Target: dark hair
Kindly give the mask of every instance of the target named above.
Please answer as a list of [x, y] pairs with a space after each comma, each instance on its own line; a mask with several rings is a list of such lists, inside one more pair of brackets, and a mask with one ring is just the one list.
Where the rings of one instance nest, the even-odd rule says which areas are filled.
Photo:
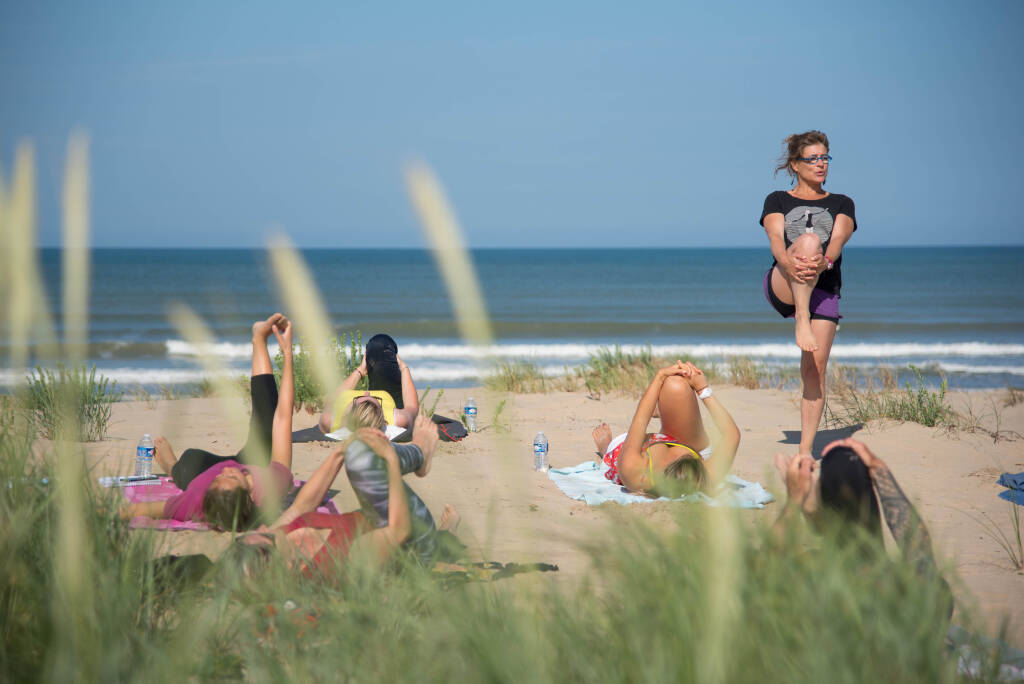
[[249, 580], [259, 576], [269, 563], [273, 549], [273, 544], [254, 544], [244, 541], [245, 538], [240, 536], [231, 544], [227, 547], [217, 560], [216, 565], [221, 572], [245, 580]]
[[404, 402], [402, 393], [401, 374], [397, 359], [397, 344], [393, 338], [386, 334], [380, 333], [372, 336], [366, 343], [364, 358], [366, 362], [367, 374], [367, 386], [369, 390], [382, 390], [390, 394], [395, 403], [396, 408], [404, 409]]
[[820, 131], [813, 130], [791, 135], [783, 140], [784, 149], [775, 169], [775, 176], [781, 171], [786, 171], [792, 178], [797, 177], [791, 165], [803, 155], [802, 151], [805, 147], [816, 144], [822, 144], [828, 152], [830, 147], [827, 135]]
[[820, 484], [821, 504], [823, 511], [833, 513], [839, 526], [851, 523], [860, 527], [872, 537], [882, 540], [881, 520], [878, 502], [868, 469], [854, 451], [848, 447], [837, 447], [828, 452], [821, 461]]
[[666, 466], [663, 473], [667, 481], [661, 483], [659, 487], [652, 487], [649, 493], [659, 496], [665, 496], [671, 498], [676, 498], [682, 495], [689, 495], [699, 491], [703, 492], [707, 490], [709, 482], [708, 474], [702, 459], [689, 456], [683, 456], [673, 461]]
[[202, 507], [205, 520], [214, 527], [223, 530], [235, 531], [249, 528], [256, 516], [256, 507], [249, 491], [241, 487], [230, 489], [207, 489], [203, 501]]

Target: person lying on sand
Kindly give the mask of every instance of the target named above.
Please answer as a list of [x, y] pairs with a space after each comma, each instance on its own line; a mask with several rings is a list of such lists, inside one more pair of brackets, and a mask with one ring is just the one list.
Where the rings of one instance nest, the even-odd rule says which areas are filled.
[[[608, 423], [602, 423], [594, 429], [592, 435], [599, 454], [607, 466], [605, 477], [626, 487], [629, 491], [673, 498], [679, 495], [699, 491], [711, 491], [727, 474], [733, 462], [740, 440], [740, 433], [730, 414], [713, 394], [702, 371], [692, 364], [679, 362], [659, 370], [641, 398], [628, 432], [613, 439]], [[719, 433], [713, 445], [704, 429], [697, 401], [703, 401]], [[661, 424], [660, 433], [647, 433], [648, 426], [657, 409]]]
[[[418, 397], [409, 368], [397, 354], [397, 343], [387, 334], [376, 334], [368, 340], [362, 362], [340, 385], [332, 400], [325, 401], [325, 409], [319, 420], [319, 427], [325, 434], [335, 431], [344, 421], [342, 415], [360, 403], [373, 403], [381, 408], [387, 424], [407, 428], [412, 426], [418, 414]], [[368, 391], [358, 392], [355, 388], [363, 377], [368, 377]]]
[[[299, 492], [293, 504], [272, 524], [240, 537], [228, 552], [225, 561], [236, 563], [246, 576], [256, 572], [276, 549], [290, 565], [312, 578], [315, 574], [328, 577], [362, 547], [376, 563], [383, 566], [399, 548], [407, 548], [422, 562], [430, 564], [435, 556], [438, 531], [454, 531], [461, 518], [452, 505], [446, 505], [437, 527], [425, 504], [402, 480], [403, 473], [414, 472], [421, 477], [427, 476], [438, 439], [436, 425], [421, 415], [415, 422], [413, 440], [407, 444], [393, 444], [378, 430], [363, 428], [358, 431], [355, 439], [333, 451]], [[314, 513], [343, 465], [361, 506], [361, 510], [340, 515]]]
[[857, 543], [866, 541], [880, 551], [884, 549], [880, 509], [905, 561], [914, 567], [918, 576], [940, 581], [944, 595], [950, 597], [949, 612], [952, 605], [948, 584], [941, 578], [934, 558], [930, 536], [921, 518], [900, 487], [885, 463], [871, 452], [865, 444], [849, 438], [832, 442], [824, 448], [821, 462], [799, 454], [794, 456], [776, 455], [776, 466], [786, 486], [788, 498], [776, 526], [788, 524], [794, 517], [804, 515], [818, 530], [832, 524], [839, 527], [836, 539], [843, 543]]
[[[119, 510], [123, 519], [141, 516], [179, 520], [203, 520], [220, 529], [242, 529], [251, 525], [260, 507], [271, 502], [276, 505], [293, 484], [291, 468], [292, 461], [291, 434], [294, 394], [292, 339], [293, 325], [281, 313], [275, 313], [267, 319], [253, 324], [252, 376], [250, 386], [252, 411], [247, 442], [235, 456], [219, 456], [200, 449], [188, 449], [177, 459], [168, 441], [162, 436], [156, 438], [154, 459], [184, 493], [164, 501], [126, 504]], [[266, 342], [272, 332], [276, 338], [284, 355], [280, 392], [276, 384]]]

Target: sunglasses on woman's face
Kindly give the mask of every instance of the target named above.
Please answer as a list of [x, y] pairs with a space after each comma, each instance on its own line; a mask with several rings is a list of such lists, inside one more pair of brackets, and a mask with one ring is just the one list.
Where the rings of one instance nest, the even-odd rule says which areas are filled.
[[805, 162], [809, 164], [815, 164], [821, 162], [825, 164], [829, 164], [833, 158], [829, 155], [814, 155], [816, 156], [803, 157], [799, 157], [798, 160]]

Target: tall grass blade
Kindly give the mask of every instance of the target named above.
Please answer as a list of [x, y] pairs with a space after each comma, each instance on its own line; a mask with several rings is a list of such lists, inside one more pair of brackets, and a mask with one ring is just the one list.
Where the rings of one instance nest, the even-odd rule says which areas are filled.
[[17, 370], [24, 369], [30, 356], [30, 344], [41, 357], [54, 358], [58, 355], [55, 336], [43, 285], [39, 272], [36, 250], [36, 227], [35, 204], [36, 200], [34, 151], [30, 144], [24, 142], [18, 146], [7, 214], [7, 239], [9, 276], [8, 319], [8, 332], [10, 343], [10, 368]]
[[86, 356], [88, 340], [88, 307], [90, 272], [89, 249], [89, 195], [88, 140], [83, 134], [76, 134], [69, 140], [63, 195], [63, 221], [64, 247], [62, 251], [63, 263], [63, 316], [65, 356], [75, 364]]
[[99, 655], [91, 652], [90, 641], [97, 636], [90, 633], [93, 614], [91, 602], [96, 599], [91, 590], [94, 571], [89, 536], [86, 532], [85, 517], [96, 514], [84, 506], [83, 487], [85, 476], [82, 460], [84, 456], [65, 438], [57, 442], [57, 451], [54, 468], [59, 503], [58, 526], [54, 549], [56, 595], [51, 603], [52, 616], [56, 631], [54, 643], [55, 656], [50, 663], [53, 681], [71, 681], [90, 678], [86, 675], [91, 669], [86, 663]]
[[287, 237], [280, 235], [270, 239], [269, 248], [271, 262], [277, 283], [288, 310], [284, 313], [296, 324], [296, 332], [301, 334], [302, 349], [309, 352], [313, 372], [320, 384], [329, 393], [340, 384], [337, 351], [332, 343], [332, 328], [320, 293], [306, 264]]
[[481, 290], [459, 226], [440, 185], [429, 168], [420, 162], [406, 166], [405, 174], [408, 191], [421, 222], [432, 252], [444, 279], [457, 321], [461, 336], [469, 343], [479, 345], [491, 344], [494, 338]]
[[740, 546], [740, 532], [737, 517], [731, 509], [713, 510], [706, 511], [708, 526], [707, 588], [704, 596], [707, 615], [707, 625], [700, 635], [699, 652], [703, 654], [697, 661], [698, 681], [711, 683], [731, 681], [730, 668], [732, 637], [741, 614], [740, 598], [742, 578], [739, 571]]

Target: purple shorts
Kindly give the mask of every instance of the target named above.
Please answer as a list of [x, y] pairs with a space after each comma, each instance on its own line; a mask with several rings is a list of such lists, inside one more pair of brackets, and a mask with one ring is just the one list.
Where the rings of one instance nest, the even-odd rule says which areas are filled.
[[[839, 313], [838, 304], [839, 296], [814, 287], [811, 294], [809, 305], [811, 319], [823, 319], [837, 323], [842, 317]], [[771, 287], [771, 274], [774, 266], [766, 272], [763, 281], [763, 288], [765, 296], [777, 312], [785, 318], [795, 317], [795, 305], [784, 303], [776, 296]]]

